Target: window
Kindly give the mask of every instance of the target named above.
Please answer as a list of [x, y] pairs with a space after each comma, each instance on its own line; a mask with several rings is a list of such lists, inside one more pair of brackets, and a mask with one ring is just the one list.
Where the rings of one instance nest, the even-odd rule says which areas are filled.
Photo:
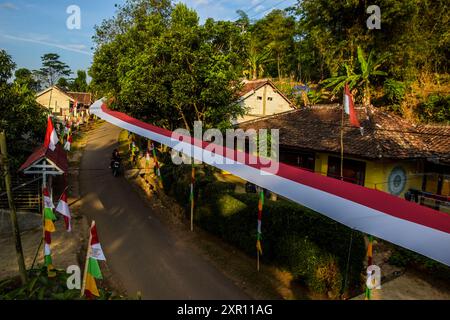
[[262, 96], [257, 96], [257, 100], [262, 100]]
[[[356, 184], [364, 186], [365, 178], [365, 172], [366, 166], [365, 162], [356, 160], [344, 159], [344, 166], [343, 171], [344, 181], [350, 182]], [[329, 156], [328, 159], [328, 165], [327, 176], [335, 178], [340, 180], [341, 163], [341, 159], [337, 157]]]
[[281, 150], [280, 153], [280, 162], [299, 167], [306, 170], [314, 172], [315, 166], [315, 155], [312, 153], [305, 152], [289, 151], [285, 151]]
[[268, 97], [268, 101], [272, 101], [274, 99], [272, 97]]

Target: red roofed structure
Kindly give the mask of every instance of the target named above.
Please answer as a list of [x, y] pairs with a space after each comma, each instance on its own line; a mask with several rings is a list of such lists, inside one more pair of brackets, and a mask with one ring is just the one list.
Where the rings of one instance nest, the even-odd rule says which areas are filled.
[[22, 171], [26, 174], [42, 174], [44, 170], [47, 174], [56, 175], [62, 175], [68, 171], [68, 162], [66, 153], [60, 143], [58, 143], [54, 151], [51, 150], [43, 145], [36, 149], [21, 166], [18, 171]]

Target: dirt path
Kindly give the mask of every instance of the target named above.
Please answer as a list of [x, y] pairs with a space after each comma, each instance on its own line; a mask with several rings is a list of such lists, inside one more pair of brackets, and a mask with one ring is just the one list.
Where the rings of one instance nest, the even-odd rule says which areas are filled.
[[108, 168], [111, 151], [116, 147], [120, 129], [108, 124], [104, 125], [90, 133], [81, 163], [80, 180], [81, 195], [80, 206], [81, 212], [97, 222], [98, 233], [111, 271], [124, 286], [129, 296], [134, 296], [139, 291], [144, 299], [249, 299], [247, 295], [230, 280], [200, 255], [190, 249], [179, 235], [174, 233], [154, 216], [151, 209], [123, 177], [114, 178]]

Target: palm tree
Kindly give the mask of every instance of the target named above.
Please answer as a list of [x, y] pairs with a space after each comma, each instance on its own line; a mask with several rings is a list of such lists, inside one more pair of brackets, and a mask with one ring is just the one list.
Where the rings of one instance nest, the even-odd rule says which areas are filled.
[[366, 107], [371, 104], [371, 96], [370, 92], [374, 78], [387, 75], [387, 73], [379, 69], [386, 60], [389, 54], [383, 54], [375, 60], [373, 51], [370, 52], [367, 61], [363, 51], [358, 45], [357, 51], [357, 55], [359, 66], [359, 70], [355, 71], [350, 68], [352, 67], [345, 63], [344, 67], [346, 71], [346, 75], [338, 76], [327, 79], [322, 82], [326, 83], [325, 88], [334, 87], [331, 93], [335, 94], [343, 89], [343, 88], [347, 82], [350, 88], [357, 87], [363, 94], [363, 105]]
[[246, 62], [248, 68], [244, 71], [244, 75], [253, 80], [257, 79], [259, 77], [263, 76], [264, 72], [264, 66], [273, 59], [270, 58], [272, 52], [268, 49], [263, 50], [262, 52], [258, 52], [253, 42], [250, 47], [249, 53]]

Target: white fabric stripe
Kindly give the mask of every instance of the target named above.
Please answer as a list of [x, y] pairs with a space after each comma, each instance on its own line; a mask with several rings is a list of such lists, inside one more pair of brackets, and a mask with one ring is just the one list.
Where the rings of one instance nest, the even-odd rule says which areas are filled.
[[47, 208], [52, 208], [53, 210], [54, 206], [54, 205], [50, 197], [46, 196], [44, 196], [44, 207]]
[[257, 225], [257, 231], [260, 235], [262, 233], [261, 230], [261, 220], [258, 220]]
[[46, 243], [44, 245], [44, 255], [46, 256], [51, 254], [51, 252], [50, 245]]
[[[203, 152], [201, 147], [193, 146], [193, 157], [199, 160], [198, 155], [204, 154], [203, 162], [229, 172], [259, 186], [265, 188], [324, 215], [356, 230], [370, 234], [424, 255], [450, 266], [450, 234], [418, 224], [392, 216], [354, 202], [314, 188], [271, 174], [241, 163], [225, 164], [222, 156], [208, 151]], [[170, 138], [125, 122], [106, 113], [101, 110], [102, 103], [100, 99], [90, 107], [92, 113], [109, 122], [122, 128], [166, 145], [179, 151], [183, 150], [183, 146], [190, 146], [190, 144]], [[222, 164], [213, 163], [215, 159]], [[192, 157], [191, 153], [186, 155]]]
[[105, 260], [106, 262], [106, 258], [105, 257], [102, 249], [100, 243], [95, 243], [97, 244], [91, 245], [91, 252], [90, 257], [91, 257], [97, 260]]
[[55, 150], [56, 146], [56, 145], [59, 141], [55, 128], [54, 130], [54, 127], [50, 136], [49, 148], [53, 151]]
[[57, 206], [56, 211], [60, 213], [65, 216], [70, 218], [71, 216], [70, 214], [70, 210], [68, 205], [65, 201], [61, 200], [60, 200]]
[[344, 109], [346, 114], [349, 114], [350, 112], [349, 106], [350, 104], [350, 97], [348, 95], [344, 93]]

